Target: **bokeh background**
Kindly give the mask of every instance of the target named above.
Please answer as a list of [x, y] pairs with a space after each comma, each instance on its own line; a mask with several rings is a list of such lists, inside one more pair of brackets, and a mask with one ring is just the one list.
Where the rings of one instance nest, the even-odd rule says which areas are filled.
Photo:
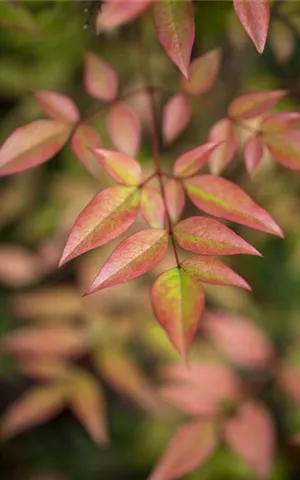
[[[149, 301], [149, 287], [158, 270], [125, 284], [83, 300], [81, 296], [117, 241], [56, 269], [69, 230], [78, 214], [98, 190], [110, 182], [103, 172], [91, 176], [76, 159], [67, 146], [57, 156], [42, 166], [20, 174], [1, 179], [0, 188], [0, 334], [3, 339], [10, 331], [32, 325], [61, 325], [78, 330], [89, 329], [89, 345], [67, 362], [96, 378], [106, 398], [110, 441], [108, 445], [96, 445], [67, 407], [52, 419], [0, 444], [0, 479], [8, 480], [144, 480], [161, 454], [176, 425], [183, 420], [179, 413], [167, 410], [167, 415], [158, 415], [156, 387], [160, 384], [159, 369], [166, 362], [179, 360], [153, 316]], [[95, 35], [93, 14], [88, 28], [83, 28], [92, 8], [89, 1], [16, 1], [27, 9], [27, 15], [9, 16], [10, 2], [0, 2], [0, 143], [17, 127], [42, 116], [31, 91], [38, 89], [65, 92], [75, 100], [83, 113], [96, 104], [83, 90], [83, 54], [88, 50], [108, 60], [118, 70], [124, 90], [141, 84], [145, 62], [150, 62], [155, 83], [177, 88], [178, 74], [163, 52], [154, 33], [151, 12], [147, 12], [135, 21], [116, 30]], [[254, 287], [251, 294], [224, 287], [207, 288], [207, 307], [247, 316], [266, 332], [278, 355], [297, 365], [300, 361], [300, 175], [275, 164], [267, 157], [252, 182], [245, 172], [242, 156], [238, 155], [223, 175], [238, 183], [261, 205], [269, 211], [284, 230], [285, 241], [241, 227], [234, 229], [262, 252], [265, 258], [232, 258], [229, 263]], [[264, 54], [259, 56], [234, 15], [232, 1], [195, 1], [197, 35], [192, 56], [197, 56], [213, 48], [222, 46], [222, 63], [220, 75], [209, 93], [193, 100], [193, 119], [188, 129], [172, 146], [162, 150], [164, 165], [171, 165], [178, 154], [205, 141], [210, 127], [223, 115], [230, 100], [245, 90], [262, 89], [289, 89], [291, 94], [280, 104], [279, 109], [298, 111], [300, 96], [300, 2], [275, 2], [269, 38]], [[300, 409], [270, 389], [260, 392], [273, 415], [277, 432], [276, 458], [271, 478], [281, 480], [298, 479], [300, 474], [300, 448], [289, 440], [300, 430]], [[2, 415], [13, 401], [38, 382], [34, 375], [27, 375], [21, 360], [1, 353], [0, 360], [0, 411]], [[256, 478], [249, 468], [225, 448], [220, 448], [211, 460], [186, 478], [193, 480], [250, 480]], [[212, 347], [200, 334], [190, 354], [193, 359], [212, 355]], [[145, 168], [151, 170], [151, 144], [145, 127], [142, 147], [139, 157]], [[105, 147], [110, 145], [103, 118], [98, 118], [97, 125]], [[144, 116], [148, 113], [141, 97], [132, 104]], [[161, 107], [168, 97], [162, 94]], [[186, 212], [194, 212], [191, 205]], [[123, 379], [130, 378], [129, 385]]]

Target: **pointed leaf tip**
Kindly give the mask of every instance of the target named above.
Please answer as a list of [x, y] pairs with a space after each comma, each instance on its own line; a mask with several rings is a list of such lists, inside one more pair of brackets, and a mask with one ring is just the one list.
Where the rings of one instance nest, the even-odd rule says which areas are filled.
[[253, 42], [258, 52], [262, 53], [264, 49], [267, 37], [270, 19], [270, 0], [234, 0], [234, 9], [241, 23]]

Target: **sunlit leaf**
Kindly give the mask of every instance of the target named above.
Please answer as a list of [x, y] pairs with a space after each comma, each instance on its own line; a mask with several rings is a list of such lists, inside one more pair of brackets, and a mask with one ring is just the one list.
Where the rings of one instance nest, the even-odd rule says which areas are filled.
[[254, 118], [259, 116], [265, 113], [277, 104], [279, 100], [286, 96], [288, 92], [284, 90], [266, 90], [264, 91], [255, 91], [243, 94], [238, 97], [231, 102], [229, 106], [228, 111], [229, 116], [235, 119], [240, 120], [245, 120]]
[[170, 179], [165, 185], [165, 194], [168, 211], [171, 219], [173, 223], [177, 222], [181, 216], [184, 209], [185, 203], [185, 192], [180, 182], [175, 179]]
[[190, 176], [194, 174], [204, 166], [208, 161], [212, 153], [218, 146], [220, 142], [209, 142], [186, 152], [176, 159], [174, 166], [174, 172], [175, 176], [180, 177], [186, 177]]
[[190, 95], [196, 96], [205, 93], [211, 89], [217, 77], [219, 71], [221, 58], [221, 53], [219, 49], [215, 49], [208, 52], [198, 57], [192, 61], [188, 70], [188, 79], [183, 77], [181, 80], [181, 87], [184, 92]]
[[141, 14], [145, 9], [149, 7], [153, 0], [106, 0], [101, 7], [97, 16], [96, 23], [96, 29], [98, 33], [103, 30], [107, 30], [115, 28], [127, 23], [133, 20]]
[[282, 132], [278, 132], [271, 134], [267, 134], [263, 136], [263, 139], [275, 161], [281, 164], [290, 169], [295, 170], [300, 170], [300, 130], [286, 130]]
[[81, 124], [76, 128], [75, 132], [72, 137], [71, 143], [71, 147], [73, 151], [77, 158], [81, 161], [85, 168], [93, 174], [98, 174], [101, 169], [99, 165], [99, 161], [96, 159], [95, 154], [90, 150], [93, 148], [99, 148], [103, 145], [100, 137], [97, 131], [91, 126], [87, 124]]
[[265, 210], [260, 207], [238, 186], [232, 182], [218, 176], [208, 175], [203, 175], [191, 178], [184, 181], [187, 192], [192, 202], [199, 208], [209, 214], [229, 220], [275, 235], [282, 237], [283, 235], [280, 228]]
[[118, 186], [114, 186], [99, 192], [84, 209], [77, 218], [73, 226], [60, 261], [60, 265], [78, 256], [87, 251], [97, 247], [103, 245], [127, 230], [134, 221], [138, 212], [140, 195], [138, 190], [134, 187]]
[[270, 19], [270, 0], [234, 0], [234, 9], [241, 23], [251, 39], [259, 53], [262, 53], [264, 49], [267, 37]]
[[115, 71], [109, 63], [97, 56], [91, 53], [86, 53], [85, 56], [84, 81], [85, 89], [91, 96], [101, 100], [110, 101], [114, 100], [117, 94], [119, 83], [117, 75]]
[[253, 176], [256, 172], [259, 166], [263, 156], [264, 150], [264, 145], [261, 136], [253, 136], [247, 140], [244, 146], [244, 159], [247, 170], [250, 176]]
[[162, 125], [164, 142], [168, 144], [172, 143], [184, 130], [187, 126], [190, 120], [191, 116], [191, 112], [189, 103], [187, 98], [185, 94], [178, 93], [171, 98], [165, 106], [163, 110]]
[[183, 220], [174, 227], [174, 234], [177, 241], [182, 248], [203, 255], [222, 255], [247, 254], [260, 255], [255, 248], [250, 245], [244, 240], [226, 226], [213, 219], [205, 217], [195, 216]]
[[38, 120], [16, 129], [6, 140], [0, 149], [0, 175], [6, 175], [20, 172], [36, 166], [48, 160], [56, 154], [61, 149], [68, 139], [71, 132], [71, 127], [60, 122], [52, 120]]
[[213, 152], [209, 161], [210, 168], [213, 174], [218, 174], [228, 166], [232, 161], [237, 150], [238, 145], [238, 141], [235, 124], [229, 119], [225, 118], [217, 122], [211, 129], [209, 135], [209, 140], [212, 142], [222, 142], [219, 147]]
[[116, 181], [121, 184], [130, 185], [138, 185], [140, 182], [142, 173], [140, 164], [132, 157], [121, 152], [102, 149], [96, 149], [92, 148], [92, 152], [96, 155], [101, 164], [112, 178]]
[[122, 283], [140, 276], [154, 267], [163, 260], [166, 254], [168, 243], [168, 235], [166, 230], [160, 229], [146, 229], [138, 232], [123, 241], [113, 252], [97, 276], [88, 290], [87, 295], [99, 290]]
[[145, 186], [142, 190], [141, 197], [141, 212], [145, 220], [151, 228], [163, 228], [165, 220], [165, 208], [163, 200], [161, 194], [156, 190], [154, 188]]
[[194, 16], [192, 2], [189, 0], [175, 2], [172, 0], [165, 0], [154, 3], [154, 20], [157, 33], [159, 40], [168, 56], [186, 78], [188, 78], [188, 71], [191, 53], [195, 36], [195, 29]]
[[204, 463], [209, 456], [213, 453], [217, 443], [217, 439], [215, 429], [211, 422], [203, 420], [199, 420], [189, 423], [179, 428], [173, 437], [158, 464], [150, 476], [148, 480], [166, 480], [182, 478], [182, 476]]
[[136, 155], [140, 149], [141, 133], [141, 123], [139, 118], [135, 111], [128, 105], [123, 102], [115, 104], [110, 108], [107, 118], [107, 130], [110, 137], [115, 146], [119, 151], [132, 156]]
[[188, 350], [192, 343], [195, 335], [204, 306], [204, 293], [200, 283], [195, 280], [181, 269], [174, 268], [165, 272], [159, 276], [153, 285], [151, 292], [151, 298], [154, 312], [158, 321], [165, 330], [171, 341], [182, 357], [186, 357]]
[[62, 122], [74, 124], [80, 120], [80, 114], [76, 105], [68, 96], [63, 94], [51, 91], [45, 91], [39, 90], [34, 92], [35, 97], [40, 107], [45, 114], [51, 118]]
[[225, 426], [225, 437], [232, 450], [246, 461], [253, 469], [260, 479], [268, 479], [272, 465], [274, 454], [275, 433], [272, 419], [268, 411], [260, 404], [253, 401], [246, 403], [232, 419], [228, 420]]

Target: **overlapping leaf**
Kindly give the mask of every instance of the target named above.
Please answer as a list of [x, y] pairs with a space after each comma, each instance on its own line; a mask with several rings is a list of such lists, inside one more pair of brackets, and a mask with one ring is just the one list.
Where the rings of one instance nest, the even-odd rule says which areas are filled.
[[300, 127], [300, 113], [296, 112], [276, 112], [266, 116], [262, 121], [260, 125], [260, 130], [265, 134], [270, 134], [278, 132], [281, 132], [285, 130], [296, 129]]
[[190, 121], [191, 115], [190, 106], [187, 97], [183, 93], [178, 93], [172, 97], [165, 106], [163, 110], [162, 126], [164, 143], [168, 144], [172, 143], [185, 129]]
[[100, 172], [99, 163], [91, 149], [94, 148], [99, 148], [103, 145], [100, 137], [97, 131], [91, 126], [87, 124], [82, 124], [77, 127], [72, 137], [71, 143], [71, 147], [73, 151], [76, 156], [89, 171], [94, 174]]
[[193, 60], [190, 65], [188, 71], [188, 79], [183, 77], [181, 80], [181, 87], [184, 92], [190, 95], [195, 96], [205, 93], [212, 87], [216, 80], [219, 71], [221, 58], [220, 49], [216, 49], [208, 52]]
[[246, 120], [254, 118], [266, 113], [275, 105], [288, 93], [284, 90], [266, 90], [264, 91], [255, 91], [243, 94], [233, 100], [230, 104], [228, 109], [228, 113], [230, 117], [238, 120]]
[[116, 181], [121, 184], [130, 185], [138, 185], [140, 182], [142, 173], [140, 165], [135, 159], [130, 156], [120, 152], [103, 149], [96, 149], [92, 148], [92, 151], [96, 156], [102, 165], [112, 178]]
[[66, 95], [59, 93], [51, 91], [44, 91], [41, 90], [33, 92], [38, 102], [40, 107], [46, 115], [55, 120], [65, 123], [69, 123], [73, 124], [79, 121], [80, 117], [80, 114], [77, 107], [73, 101]]
[[132, 156], [136, 155], [139, 151], [141, 138], [141, 123], [139, 118], [135, 111], [128, 105], [123, 102], [115, 103], [110, 109], [107, 118], [107, 130], [110, 137], [115, 146], [119, 151]]
[[141, 197], [141, 212], [144, 218], [150, 227], [155, 228], [163, 228], [165, 220], [165, 208], [163, 200], [161, 195], [158, 191], [151, 187], [144, 186], [142, 190]]
[[175, 179], [169, 179], [164, 188], [165, 188], [165, 193], [167, 208], [172, 222], [175, 223], [178, 221], [181, 216], [185, 206], [185, 193], [180, 181]]
[[267, 37], [270, 19], [270, 0], [234, 0], [234, 9], [241, 23], [256, 47], [259, 53], [262, 53], [264, 49]]
[[256, 135], [252, 137], [247, 140], [244, 146], [244, 159], [247, 170], [250, 176], [253, 176], [256, 172], [259, 166], [263, 156], [264, 150], [264, 145], [261, 136]]
[[224, 118], [217, 122], [211, 129], [209, 135], [209, 140], [212, 142], [221, 142], [220, 146], [212, 154], [209, 163], [211, 171], [215, 174], [219, 174], [226, 166], [230, 164], [237, 150], [238, 144], [238, 140], [235, 125], [230, 119]]
[[104, 101], [111, 101], [116, 98], [118, 90], [118, 78], [116, 72], [109, 63], [97, 56], [91, 53], [86, 53], [85, 56], [84, 81], [85, 89], [91, 96]]
[[271, 134], [266, 134], [263, 138], [271, 154], [276, 161], [284, 166], [293, 170], [300, 170], [300, 130], [286, 130], [282, 132], [278, 132]]
[[219, 146], [219, 142], [209, 142], [186, 152], [181, 155], [175, 162], [174, 167], [174, 173], [176, 177], [180, 177], [182, 178], [190, 176], [194, 174], [204, 166], [208, 161], [214, 150]]

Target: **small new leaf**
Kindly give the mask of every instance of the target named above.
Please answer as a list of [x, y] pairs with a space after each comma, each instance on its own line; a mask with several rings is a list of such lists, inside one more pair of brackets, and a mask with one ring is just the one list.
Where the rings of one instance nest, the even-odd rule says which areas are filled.
[[182, 77], [181, 82], [181, 87], [184, 92], [192, 96], [196, 96], [205, 93], [212, 88], [213, 84], [214, 84], [218, 74], [220, 66], [221, 57], [219, 48], [214, 50], [210, 51], [192, 61], [189, 67], [188, 74], [188, 79]]
[[238, 139], [235, 124], [229, 119], [225, 118], [218, 121], [211, 129], [209, 135], [209, 140], [212, 142], [217, 142], [221, 143], [219, 147], [213, 152], [209, 161], [210, 170], [214, 174], [219, 174], [230, 164], [233, 159], [238, 147]]
[[165, 143], [168, 144], [172, 143], [186, 128], [190, 120], [191, 116], [191, 112], [189, 102], [185, 94], [179, 93], [171, 98], [165, 106], [163, 110], [162, 124], [163, 138]]
[[244, 146], [244, 159], [247, 171], [251, 177], [255, 174], [259, 166], [263, 156], [264, 150], [264, 145], [261, 136], [255, 135], [247, 140]]
[[165, 186], [165, 193], [167, 208], [171, 219], [173, 223], [176, 223], [180, 218], [184, 209], [185, 205], [185, 192], [181, 184], [181, 182], [175, 179], [170, 179]]
[[35, 97], [37, 100], [41, 109], [46, 115], [55, 120], [57, 120], [63, 123], [68, 123], [73, 124], [79, 121], [80, 117], [80, 114], [77, 107], [71, 98], [66, 95], [60, 93], [49, 91], [43, 91], [39, 90], [34, 92]]
[[109, 135], [117, 150], [131, 156], [135, 156], [138, 152], [140, 148], [141, 134], [141, 123], [139, 118], [135, 111], [128, 105], [123, 102], [115, 104], [110, 108], [106, 121], [107, 121], [107, 130]]
[[97, 56], [91, 53], [86, 53], [85, 56], [84, 81], [85, 89], [91, 96], [101, 100], [110, 102], [116, 98], [119, 84], [117, 75], [115, 71], [109, 63]]

